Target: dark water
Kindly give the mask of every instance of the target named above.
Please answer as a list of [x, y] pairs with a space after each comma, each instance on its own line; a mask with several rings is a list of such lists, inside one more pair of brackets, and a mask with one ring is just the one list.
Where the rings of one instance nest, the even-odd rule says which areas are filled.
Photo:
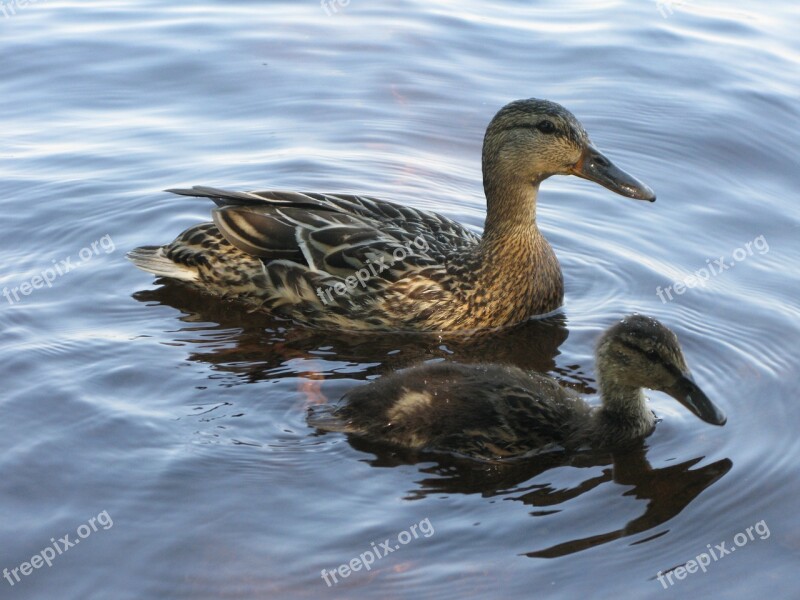
[[[40, 2], [0, 12], [2, 126], [0, 287], [29, 291], [1, 299], [0, 568], [14, 569], [49, 547], [55, 557], [12, 585], [0, 579], [2, 598], [359, 598], [792, 597], [800, 543], [797, 507], [799, 278], [798, 108], [800, 8], [788, 0], [756, 5], [742, 2], [385, 2], [287, 2]], [[580, 117], [600, 149], [659, 192], [655, 205], [627, 200], [574, 177], [543, 184], [538, 217], [563, 266], [568, 294], [562, 315], [481, 340], [317, 335], [172, 286], [158, 285], [123, 259], [132, 246], [169, 241], [185, 227], [208, 218], [209, 203], [162, 194], [164, 188], [191, 185], [360, 192], [439, 211], [480, 229], [484, 210], [479, 159], [483, 129], [496, 110], [509, 100], [534, 96], [560, 101]], [[650, 394], [661, 423], [640, 451], [499, 467], [391, 453], [308, 429], [304, 410], [389, 369], [432, 358], [506, 361], [552, 373], [580, 390], [594, 390], [592, 343], [608, 324], [631, 310], [657, 316], [678, 333], [699, 383], [730, 417], [724, 429], [705, 425], [663, 394]], [[387, 540], [401, 548], [328, 587], [321, 576]], [[664, 588], [656, 576], [724, 543], [731, 552]], [[732, 266], [678, 296], [674, 284], [722, 257]], [[81, 542], [63, 551], [59, 538]]]

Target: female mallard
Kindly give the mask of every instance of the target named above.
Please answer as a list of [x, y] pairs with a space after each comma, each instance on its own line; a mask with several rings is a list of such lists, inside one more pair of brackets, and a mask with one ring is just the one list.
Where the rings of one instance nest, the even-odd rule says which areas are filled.
[[675, 334], [653, 318], [632, 314], [607, 330], [596, 348], [596, 365], [602, 405], [593, 409], [572, 389], [560, 386], [555, 380], [547, 376], [501, 365], [466, 365], [448, 362], [423, 365], [387, 376], [349, 392], [336, 407], [322, 406], [309, 415], [309, 424], [322, 430], [347, 432], [374, 442], [383, 442], [412, 449], [450, 452], [485, 459], [512, 457], [555, 446], [574, 451], [583, 448], [611, 449], [624, 447], [647, 436], [654, 427], [655, 417], [646, 404], [642, 387], [665, 391], [703, 420], [720, 426], [727, 422], [723, 412], [710, 401], [692, 379]]
[[487, 214], [482, 238], [442, 215], [363, 196], [270, 191], [235, 192], [203, 187], [170, 191], [183, 195], [210, 198], [217, 204], [212, 222], [190, 227], [169, 245], [138, 247], [128, 255], [137, 267], [160, 276], [191, 282], [217, 295], [237, 298], [307, 325], [329, 329], [447, 331], [506, 326], [557, 309], [563, 301], [563, 282], [558, 259], [536, 225], [535, 214], [538, 184], [553, 174], [571, 174], [592, 180], [623, 196], [654, 201], [653, 190], [619, 169], [593, 147], [580, 122], [562, 106], [546, 100], [529, 99], [512, 102], [501, 109], [489, 124], [484, 140], [482, 164]]

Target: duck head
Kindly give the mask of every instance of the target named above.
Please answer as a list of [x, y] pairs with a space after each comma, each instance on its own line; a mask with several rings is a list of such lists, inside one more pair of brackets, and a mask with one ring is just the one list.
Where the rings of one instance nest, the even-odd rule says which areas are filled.
[[601, 390], [610, 391], [608, 395], [612, 397], [621, 390], [638, 390], [645, 388], [663, 391], [677, 400], [703, 421], [716, 425], [725, 425], [726, 415], [705, 394], [695, 382], [688, 368], [676, 335], [654, 318], [636, 314], [628, 316], [605, 332], [597, 347], [597, 367]]
[[652, 189], [634, 177], [621, 170], [593, 146], [582, 125], [574, 115], [559, 104], [549, 101], [532, 98], [512, 102], [503, 107], [495, 116], [488, 127], [484, 141], [483, 154], [484, 182], [487, 186], [495, 178], [506, 181], [518, 179], [537, 185], [551, 175], [575, 175], [597, 183], [621, 195], [636, 199], [655, 201], [656, 197]]

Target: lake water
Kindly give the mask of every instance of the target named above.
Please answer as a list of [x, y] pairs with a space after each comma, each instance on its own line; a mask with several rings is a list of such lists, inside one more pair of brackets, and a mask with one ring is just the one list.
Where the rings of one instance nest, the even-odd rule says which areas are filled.
[[[800, 454], [798, 380], [800, 226], [798, 120], [800, 7], [794, 2], [515, 1], [267, 2], [40, 1], [20, 4], [5, 0], [0, 5], [3, 239], [0, 245], [0, 314], [2, 381], [0, 433], [0, 563], [2, 598], [577, 598], [789, 597], [796, 593], [800, 537], [796, 465]], [[187, 226], [208, 219], [212, 203], [163, 194], [165, 188], [201, 184], [232, 188], [358, 192], [441, 212], [480, 230], [484, 218], [479, 155], [485, 125], [510, 100], [533, 96], [559, 101], [580, 117], [599, 149], [659, 193], [655, 204], [632, 201], [575, 178], [554, 178], [542, 184], [538, 222], [561, 260], [566, 284], [566, 305], [558, 316], [480, 340], [317, 334], [163, 282], [135, 269], [123, 256], [134, 246], [168, 242]], [[632, 310], [656, 316], [677, 332], [699, 384], [730, 418], [723, 429], [704, 424], [662, 393], [649, 394], [661, 422], [640, 451], [501, 467], [392, 452], [308, 428], [306, 407], [330, 399], [388, 370], [431, 359], [493, 360], [546, 371], [586, 393], [595, 391], [592, 345], [602, 329]], [[398, 549], [328, 586], [322, 576], [387, 541]], [[675, 286], [722, 257], [727, 266], [694, 288]], [[671, 571], [724, 543], [703, 571]], [[58, 267], [48, 286], [33, 278]]]

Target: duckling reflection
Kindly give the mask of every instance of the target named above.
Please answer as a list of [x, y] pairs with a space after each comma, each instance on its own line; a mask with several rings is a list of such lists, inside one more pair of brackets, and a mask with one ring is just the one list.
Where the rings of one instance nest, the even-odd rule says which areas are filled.
[[724, 425], [727, 417], [707, 397], [693, 380], [675, 334], [655, 319], [640, 315], [630, 315], [606, 331], [601, 338], [595, 352], [602, 405], [593, 409], [573, 390], [563, 387], [550, 377], [507, 366], [442, 363], [423, 365], [376, 380], [345, 395], [341, 405], [310, 412], [309, 424], [325, 431], [341, 431], [369, 440], [415, 450], [431, 450], [490, 460], [501, 458], [517, 457], [555, 447], [571, 451], [587, 448], [624, 448], [648, 436], [655, 424], [655, 416], [647, 406], [643, 388], [660, 390], [669, 394], [702, 420], [715, 425]]
[[[664, 535], [668, 530], [654, 530], [683, 511], [704, 491], [719, 481], [731, 470], [733, 463], [728, 457], [708, 463], [700, 456], [654, 468], [647, 458], [647, 448], [643, 439], [621, 452], [591, 451], [576, 453], [561, 451], [546, 452], [525, 460], [486, 462], [445, 454], [431, 454], [402, 448], [398, 449], [353, 437], [350, 442], [354, 449], [375, 456], [367, 461], [374, 468], [392, 468], [402, 465], [417, 465], [422, 478], [414, 481], [418, 487], [408, 490], [404, 498], [410, 501], [456, 494], [479, 495], [485, 498], [509, 500], [521, 504], [532, 517], [546, 517], [549, 526], [536, 529], [535, 538], [540, 547], [523, 555], [534, 558], [554, 558], [579, 552], [630, 536], [640, 536], [634, 543], [641, 543]], [[628, 502], [612, 502], [604, 505], [602, 519], [586, 516], [597, 512], [597, 503], [591, 499], [581, 503], [592, 491], [612, 485], [617, 491], [611, 494], [638, 500], [634, 511], [642, 510], [639, 514], [631, 515], [632, 505]], [[584, 524], [588, 530], [585, 535], [564, 539], [564, 530], [551, 522], [560, 518]], [[560, 468], [556, 484], [549, 474]]]
[[[572, 554], [626, 537], [648, 533], [632, 543], [642, 543], [659, 537], [667, 533], [668, 529], [652, 532], [656, 527], [667, 522], [683, 510], [702, 492], [718, 481], [729, 472], [734, 463], [727, 458], [697, 467], [704, 457], [697, 457], [661, 468], [653, 468], [647, 460], [645, 448], [640, 446], [626, 451], [613, 454], [612, 469], [604, 469], [602, 475], [585, 481], [575, 488], [553, 490], [550, 486], [526, 492], [512, 499], [528, 505], [551, 508], [555, 505], [562, 506], [569, 500], [603, 483], [613, 482], [623, 490], [620, 495], [647, 502], [644, 512], [629, 521], [629, 507], [609, 506], [602, 522], [591, 522], [589, 528], [619, 521], [625, 521], [621, 527], [583, 537], [558, 542], [548, 547], [524, 553], [531, 558], [553, 558]], [[593, 506], [585, 506], [581, 509], [571, 505], [573, 510], [593, 510]], [[564, 518], [575, 518], [575, 514], [565, 514]]]

